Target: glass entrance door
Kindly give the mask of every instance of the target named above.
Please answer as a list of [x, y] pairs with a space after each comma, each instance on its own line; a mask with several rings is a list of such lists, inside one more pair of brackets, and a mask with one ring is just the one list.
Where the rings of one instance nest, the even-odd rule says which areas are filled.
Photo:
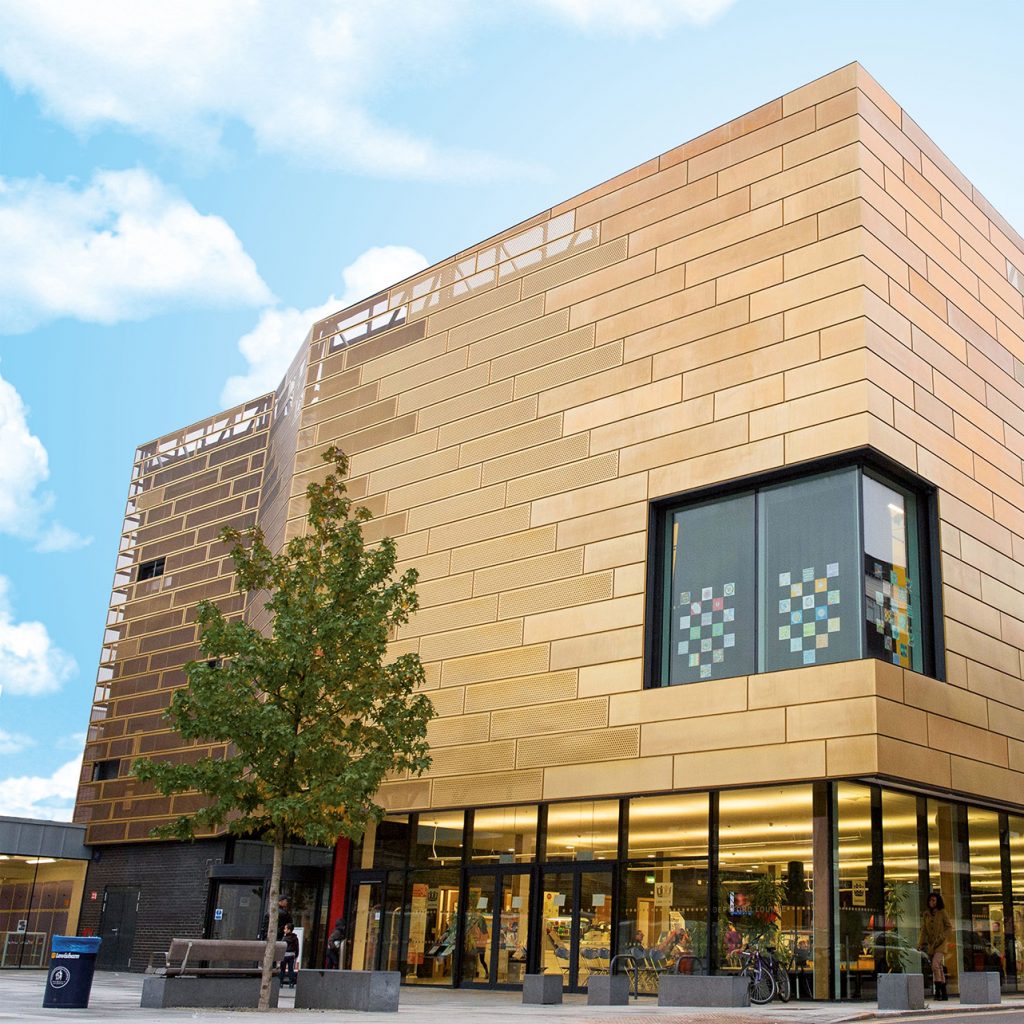
[[260, 935], [263, 913], [263, 884], [258, 881], [241, 882], [219, 882], [216, 889], [213, 918], [210, 930], [211, 939], [255, 939]]
[[572, 992], [584, 989], [590, 974], [607, 974], [612, 953], [612, 928], [613, 872], [608, 869], [564, 869], [546, 872], [543, 879], [542, 906], [542, 923], [540, 967], [543, 973], [561, 973], [565, 987]]
[[376, 970], [381, 942], [383, 919], [383, 911], [382, 906], [384, 885], [383, 880], [362, 882], [355, 887], [354, 900], [355, 911], [353, 931], [351, 937], [351, 970]]
[[521, 986], [527, 963], [527, 946], [529, 934], [531, 878], [529, 870], [513, 870], [509, 869], [469, 874], [462, 978], [463, 984], [486, 986], [492, 988]]

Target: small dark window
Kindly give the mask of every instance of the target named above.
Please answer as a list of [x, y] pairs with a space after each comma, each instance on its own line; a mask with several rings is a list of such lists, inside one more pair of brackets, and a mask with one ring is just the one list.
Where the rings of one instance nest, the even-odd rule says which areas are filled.
[[92, 781], [106, 781], [114, 779], [118, 777], [120, 765], [120, 759], [116, 758], [98, 761], [93, 764], [92, 775]]
[[161, 557], [140, 564], [137, 577], [138, 582], [148, 580], [163, 575], [165, 568], [165, 557]]

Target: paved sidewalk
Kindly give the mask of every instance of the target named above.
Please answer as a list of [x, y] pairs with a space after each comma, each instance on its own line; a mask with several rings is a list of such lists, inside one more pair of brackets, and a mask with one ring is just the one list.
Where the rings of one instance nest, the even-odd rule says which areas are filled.
[[[271, 1015], [314, 1024], [369, 1024], [373, 1021], [389, 1021], [393, 1024], [522, 1024], [526, 1019], [531, 1024], [836, 1024], [898, 1014], [880, 1014], [872, 1003], [794, 1003], [751, 1008], [681, 1011], [677, 1008], [659, 1008], [653, 998], [642, 998], [626, 1007], [588, 1007], [584, 996], [567, 996], [562, 1007], [523, 1006], [519, 992], [490, 992], [402, 988], [399, 1014], [366, 1014], [338, 1011], [294, 1011], [292, 991], [282, 992], [281, 1007]], [[136, 974], [97, 973], [88, 1010], [43, 1009], [41, 1005], [46, 974], [41, 971], [4, 971], [0, 973], [0, 1021], [34, 1022], [39, 1021], [112, 1022], [131, 1021], [135, 1024], [175, 1024], [179, 1022], [252, 1022], [268, 1018], [254, 1011], [220, 1010], [142, 1010], [139, 1005], [143, 977]], [[998, 1015], [988, 1024], [1024, 1024], [1024, 999], [1012, 999], [1001, 1008], [962, 1008], [955, 1002], [936, 1005], [933, 1010], [904, 1015], [934, 1017], [984, 1012]]]

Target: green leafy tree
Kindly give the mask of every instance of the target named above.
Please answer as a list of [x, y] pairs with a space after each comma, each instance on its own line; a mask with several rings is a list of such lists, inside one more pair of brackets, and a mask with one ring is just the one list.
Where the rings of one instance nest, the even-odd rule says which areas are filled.
[[432, 702], [417, 690], [425, 677], [417, 654], [406, 654], [387, 662], [387, 641], [417, 607], [415, 569], [395, 577], [396, 549], [391, 538], [367, 548], [361, 525], [371, 517], [366, 508], [355, 508], [346, 493], [347, 458], [333, 447], [322, 456], [333, 468], [323, 483], [308, 486], [308, 529], [275, 556], [257, 527], [243, 532], [225, 527], [220, 536], [230, 547], [239, 592], [263, 599], [272, 617], [272, 632], [267, 636], [244, 621], [230, 621], [209, 601], [198, 605], [202, 659], [186, 665], [187, 684], [175, 693], [167, 715], [183, 739], [227, 745], [227, 756], [177, 764], [149, 759], [137, 761], [134, 774], [166, 795], [195, 791], [206, 798], [201, 808], [154, 831], [155, 836], [190, 839], [198, 832], [226, 826], [233, 834], [260, 837], [273, 846], [266, 950], [263, 961], [260, 1009], [269, 1007], [284, 845], [290, 837], [319, 845], [332, 845], [340, 835], [355, 838], [384, 813], [373, 799], [381, 783], [393, 773], [421, 774], [431, 764], [425, 729], [434, 712]]

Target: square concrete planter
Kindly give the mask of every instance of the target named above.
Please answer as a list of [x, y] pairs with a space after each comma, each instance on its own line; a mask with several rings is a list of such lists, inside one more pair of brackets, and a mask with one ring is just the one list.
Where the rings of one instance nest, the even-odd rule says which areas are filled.
[[659, 1006], [700, 1006], [749, 1007], [749, 980], [744, 977], [729, 976], [664, 974], [659, 977], [658, 998]]
[[966, 972], [959, 975], [959, 998], [961, 1004], [981, 1005], [1001, 1004], [1001, 994], [1000, 977], [998, 972]]
[[924, 979], [923, 974], [888, 973], [878, 975], [878, 1010], [908, 1010], [924, 1008]]
[[341, 1009], [368, 1012], [398, 1012], [401, 975], [397, 972], [330, 970], [300, 970], [298, 974], [295, 999], [295, 1009]]
[[563, 1000], [563, 979], [561, 974], [526, 974], [524, 978], [522, 1004], [539, 1005], [552, 1005], [561, 1004]]
[[624, 975], [591, 975], [587, 982], [587, 999], [588, 1005], [599, 1005], [603, 1006], [620, 1005], [627, 1005], [630, 991], [630, 977]]
[[[178, 977], [148, 976], [144, 978], [140, 1004], [141, 1008], [257, 1008], [261, 981], [260, 977], [198, 977], [192, 976]], [[270, 1006], [276, 1008], [278, 1004], [279, 980], [276, 976], [271, 981]]]

